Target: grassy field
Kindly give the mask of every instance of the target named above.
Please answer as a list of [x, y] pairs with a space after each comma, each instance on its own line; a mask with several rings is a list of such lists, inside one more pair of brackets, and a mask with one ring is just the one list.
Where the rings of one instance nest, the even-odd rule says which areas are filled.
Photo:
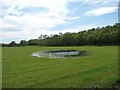
[[[37, 47], [7, 47], [3, 48], [3, 88], [52, 88], [71, 88], [95, 87], [102, 88], [111, 87], [114, 82], [118, 79], [118, 47], [116, 46], [93, 46], [73, 47], [41, 47], [35, 46]], [[87, 56], [63, 58], [60, 59], [56, 58], [46, 58], [48, 57], [42, 58], [33, 57], [30, 55], [34, 52], [45, 50], [60, 50], [63, 49], [70, 49], [81, 50], [85, 50], [90, 54]]]

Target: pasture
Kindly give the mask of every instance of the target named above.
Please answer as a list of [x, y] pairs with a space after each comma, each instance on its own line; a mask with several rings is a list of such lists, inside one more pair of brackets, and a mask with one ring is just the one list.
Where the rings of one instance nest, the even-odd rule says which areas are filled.
[[[92, 87], [105, 88], [111, 87], [113, 83], [115, 83], [118, 78], [118, 47], [116, 46], [86, 46], [58, 47], [51, 47], [29, 46], [27, 47], [3, 47], [2, 50], [2, 56], [3, 68], [2, 70], [3, 74], [2, 78], [3, 80], [2, 84], [3, 88], [88, 88]], [[74, 57], [62, 58], [50, 58], [44, 57], [40, 58], [31, 56], [32, 53], [35, 52], [46, 50], [62, 50], [64, 49], [84, 50], [88, 52], [87, 56]]]

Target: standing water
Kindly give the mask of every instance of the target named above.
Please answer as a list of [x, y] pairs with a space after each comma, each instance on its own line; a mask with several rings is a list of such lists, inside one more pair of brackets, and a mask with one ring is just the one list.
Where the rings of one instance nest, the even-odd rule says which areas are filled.
[[61, 50], [57, 51], [47, 51], [35, 52], [31, 55], [34, 56], [39, 57], [43, 57], [56, 58], [63, 58], [68, 57], [79, 56], [80, 55], [80, 51], [72, 50]]

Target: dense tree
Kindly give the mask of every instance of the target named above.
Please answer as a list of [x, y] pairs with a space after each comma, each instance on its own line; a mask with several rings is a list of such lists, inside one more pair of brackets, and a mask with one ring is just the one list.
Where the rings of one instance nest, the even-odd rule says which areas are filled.
[[[74, 46], [89, 45], [118, 45], [119, 43], [118, 35], [120, 27], [120, 23], [116, 23], [115, 25], [111, 26], [109, 25], [105, 27], [100, 28], [100, 27], [90, 29], [86, 31], [86, 30], [76, 33], [70, 33], [68, 32], [64, 34], [55, 35], [51, 35], [50, 37], [40, 39], [39, 41], [39, 45], [42, 46]], [[43, 34], [42, 36], [44, 36]]]
[[9, 43], [8, 46], [11, 47], [17, 46], [18, 45], [14, 42], [16, 41], [13, 41]]
[[0, 46], [5, 47], [9, 46], [8, 45], [8, 44], [1, 43]]
[[29, 43], [25, 40], [21, 40], [20, 42], [20, 46], [27, 46], [28, 44]]
[[[120, 45], [120, 36], [119, 38], [120, 32], [120, 23], [116, 23], [112, 26], [109, 25], [105, 27], [99, 27], [86, 30], [78, 32], [79, 33], [70, 33], [68, 32], [64, 34], [60, 33], [57, 35], [56, 33], [55, 35], [51, 34], [50, 36], [41, 34], [38, 39], [30, 39], [29, 41], [21, 40], [20, 45], [21, 46], [33, 45], [46, 46], [76, 46], [91, 45]], [[14, 41], [7, 45], [8, 46], [18, 46]], [[2, 44], [2, 46], [6, 46], [6, 44]]]
[[32, 39], [28, 41], [28, 45], [38, 45], [38, 39]]

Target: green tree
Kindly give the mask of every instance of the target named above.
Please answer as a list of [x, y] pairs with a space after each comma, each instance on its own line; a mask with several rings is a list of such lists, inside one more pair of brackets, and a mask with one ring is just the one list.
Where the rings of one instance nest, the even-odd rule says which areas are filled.
[[17, 45], [15, 41], [13, 41], [8, 44], [9, 47], [13, 47]]
[[29, 43], [25, 40], [21, 40], [20, 42], [20, 46], [27, 46], [28, 44]]

